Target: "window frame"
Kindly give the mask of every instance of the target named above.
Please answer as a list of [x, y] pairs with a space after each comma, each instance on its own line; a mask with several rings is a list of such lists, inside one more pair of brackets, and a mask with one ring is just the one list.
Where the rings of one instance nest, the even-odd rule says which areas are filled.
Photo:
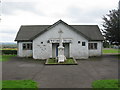
[[88, 49], [91, 50], [97, 50], [98, 48], [98, 43], [88, 43]]
[[22, 46], [23, 50], [32, 50], [32, 43], [23, 43]]
[[82, 46], [86, 46], [86, 42], [82, 42]]

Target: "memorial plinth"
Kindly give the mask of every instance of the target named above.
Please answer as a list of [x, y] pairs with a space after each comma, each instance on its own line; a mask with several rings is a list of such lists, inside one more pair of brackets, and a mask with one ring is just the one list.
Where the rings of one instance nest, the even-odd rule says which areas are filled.
[[67, 59], [66, 58], [64, 55], [64, 49], [63, 44], [62, 40], [63, 42], [61, 35], [63, 33], [61, 29], [58, 33], [60, 34], [59, 40], [60, 38], [60, 40], [58, 48], [58, 64], [59, 62], [63, 62]]

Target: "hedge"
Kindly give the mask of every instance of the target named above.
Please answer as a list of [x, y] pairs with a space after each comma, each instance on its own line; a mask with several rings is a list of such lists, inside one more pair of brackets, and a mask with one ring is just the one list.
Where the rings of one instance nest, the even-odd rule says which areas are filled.
[[2, 55], [7, 54], [16, 55], [17, 54], [17, 50], [0, 50], [1, 53], [2, 51]]

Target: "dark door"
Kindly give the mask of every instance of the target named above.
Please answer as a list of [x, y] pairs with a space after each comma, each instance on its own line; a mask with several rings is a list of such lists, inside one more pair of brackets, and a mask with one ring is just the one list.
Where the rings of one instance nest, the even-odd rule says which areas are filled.
[[58, 56], [58, 46], [60, 45], [56, 45], [56, 56]]
[[64, 48], [64, 54], [68, 59], [69, 57], [69, 43], [65, 43], [63, 44]]

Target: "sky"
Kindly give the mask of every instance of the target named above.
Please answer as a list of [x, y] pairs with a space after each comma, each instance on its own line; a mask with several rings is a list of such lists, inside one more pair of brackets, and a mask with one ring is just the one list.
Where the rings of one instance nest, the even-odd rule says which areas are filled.
[[119, 0], [2, 0], [0, 4], [0, 42], [14, 42], [16, 36], [19, 29], [21, 25], [51, 25], [61, 19], [65, 22], [70, 25], [98, 25], [100, 29], [103, 28], [102, 25], [103, 22], [102, 17], [110, 12], [109, 11], [109, 10], [116, 9], [118, 8], [118, 4]]

